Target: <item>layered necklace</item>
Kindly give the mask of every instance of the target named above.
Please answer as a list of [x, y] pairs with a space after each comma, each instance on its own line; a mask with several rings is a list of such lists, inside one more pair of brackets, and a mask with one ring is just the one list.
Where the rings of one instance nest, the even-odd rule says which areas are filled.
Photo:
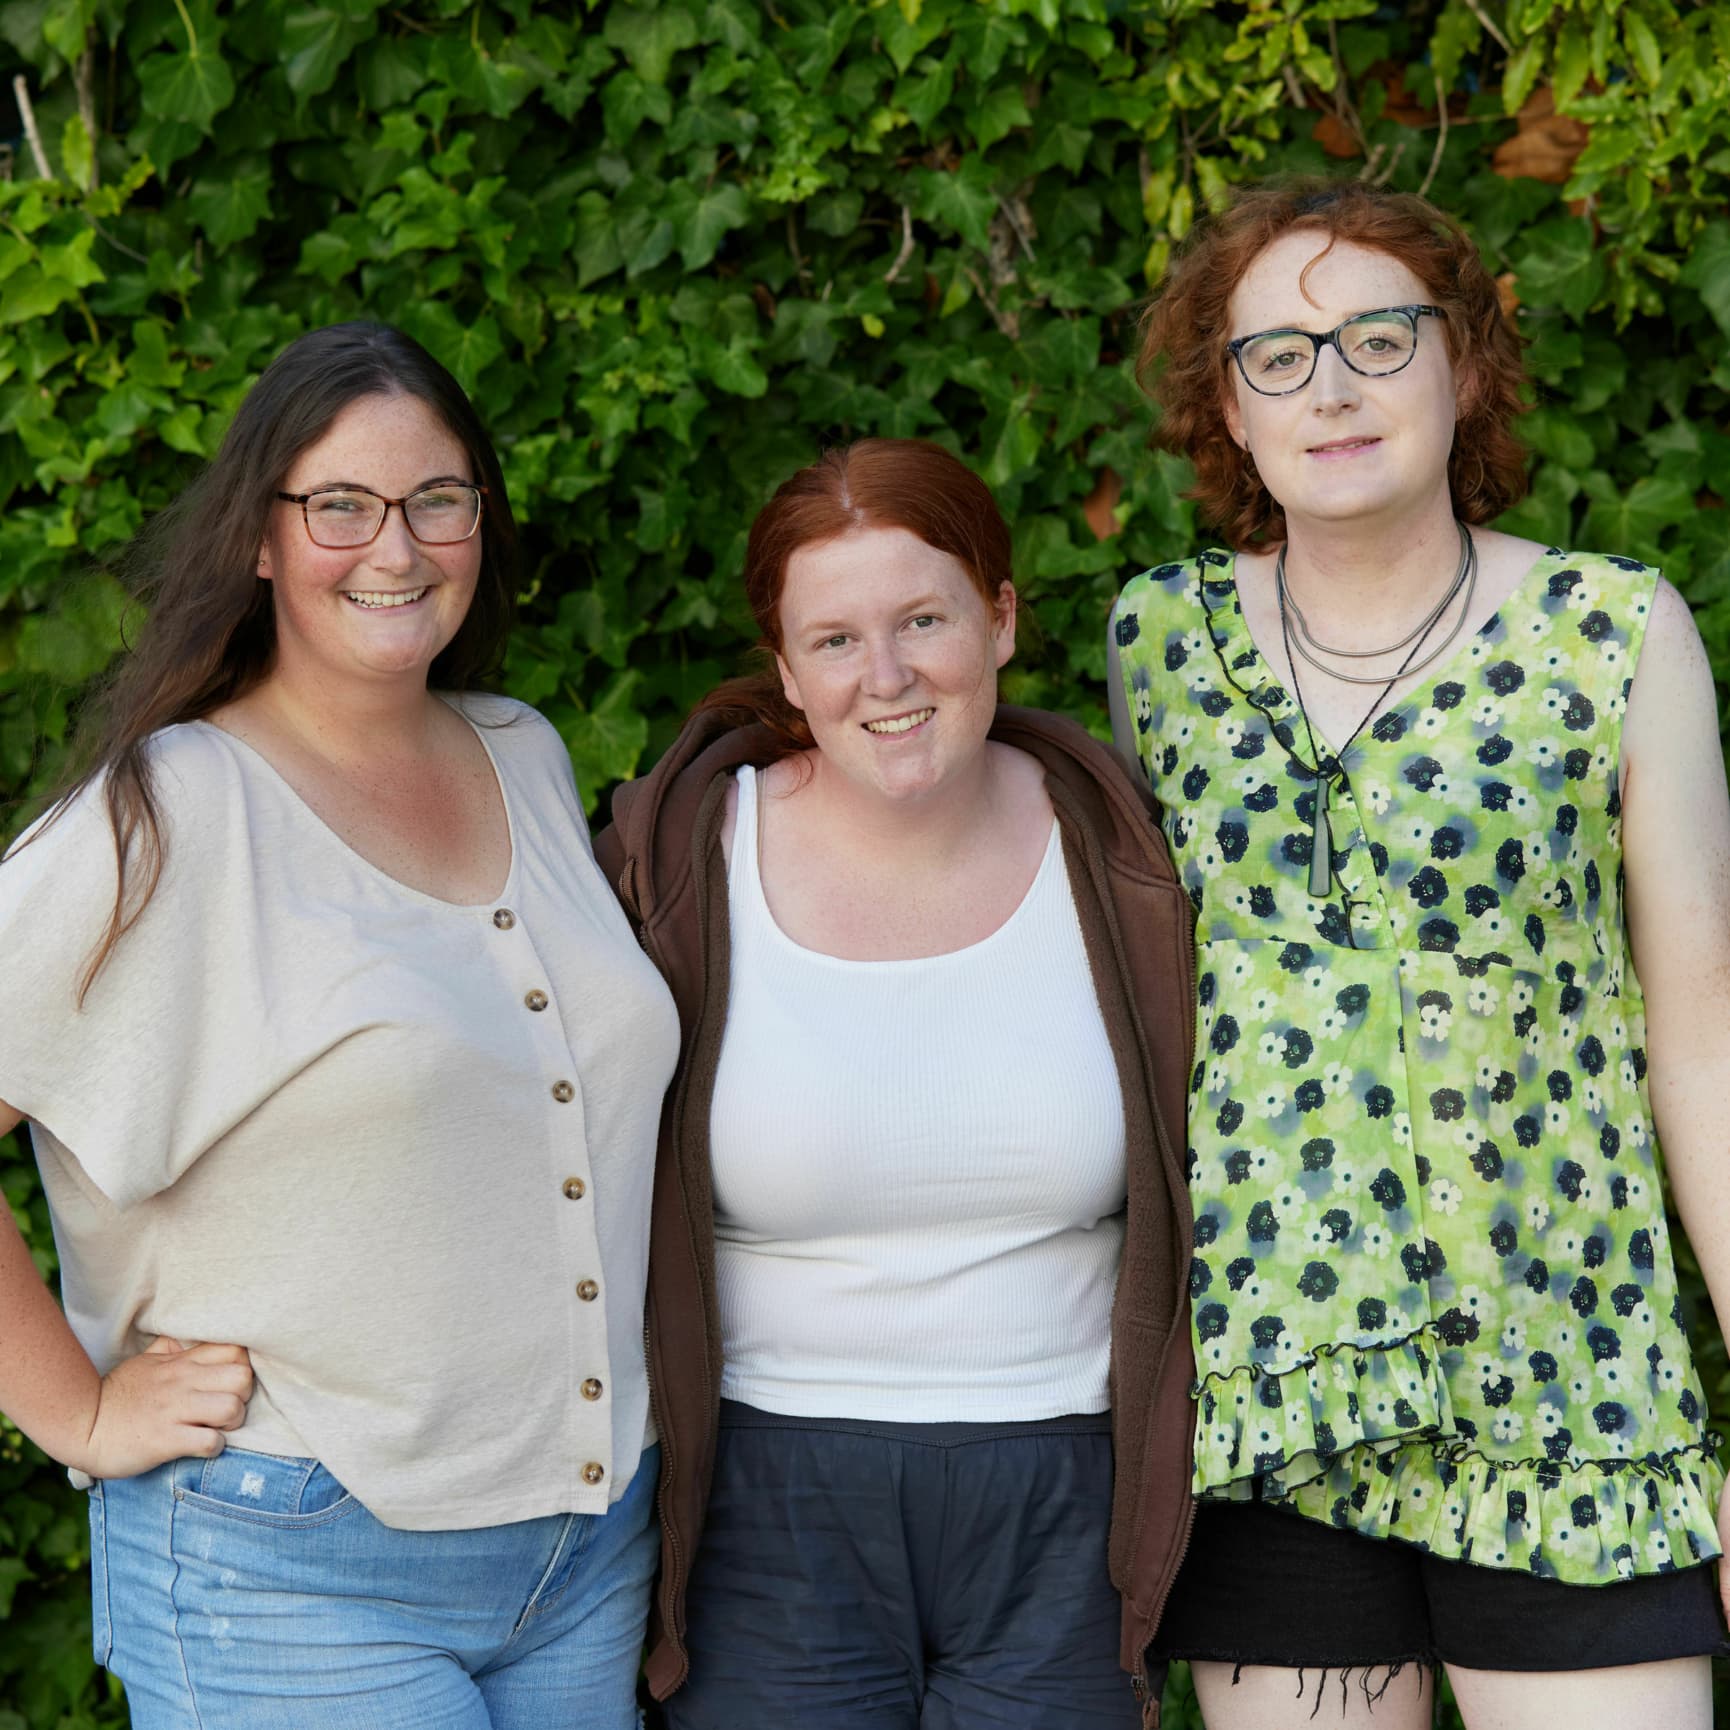
[[[1301, 689], [1297, 659], [1347, 683], [1382, 687], [1345, 742], [1331, 755], [1336, 773], [1343, 773], [1338, 766], [1401, 678], [1432, 665], [1457, 639], [1470, 612], [1477, 576], [1477, 554], [1468, 526], [1458, 522], [1461, 548], [1458, 572], [1435, 607], [1412, 631], [1394, 643], [1375, 648], [1354, 650], [1327, 645], [1314, 636], [1286, 585], [1286, 545], [1276, 558], [1275, 575], [1282, 641], [1291, 671], [1293, 689], [1315, 770], [1315, 783], [1308, 893], [1317, 900], [1327, 896], [1332, 884], [1332, 849], [1328, 807], [1332, 773], [1323, 773], [1323, 755], [1318, 748]], [[1347, 659], [1381, 658], [1403, 649], [1408, 652], [1391, 676], [1357, 674], [1336, 668], [1317, 658], [1318, 654]], [[1425, 654], [1424, 644], [1463, 591], [1464, 597], [1451, 629]]]

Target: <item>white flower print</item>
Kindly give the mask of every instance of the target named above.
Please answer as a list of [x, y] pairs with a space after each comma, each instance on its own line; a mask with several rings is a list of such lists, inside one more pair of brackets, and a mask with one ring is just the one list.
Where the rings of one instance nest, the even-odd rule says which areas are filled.
[[1365, 1253], [1371, 1257], [1379, 1260], [1385, 1258], [1392, 1252], [1394, 1245], [1392, 1233], [1380, 1223], [1373, 1222], [1364, 1226], [1362, 1234], [1362, 1246]]
[[1480, 1016], [1493, 1015], [1499, 1006], [1500, 995], [1496, 988], [1485, 979], [1472, 980], [1465, 992], [1466, 1004], [1470, 1013]]
[[1441, 1042], [1447, 1038], [1452, 1022], [1452, 1013], [1434, 1004], [1421, 1007], [1419, 1013], [1420, 1030], [1425, 1038]]
[[1452, 1215], [1458, 1212], [1464, 1192], [1449, 1180], [1437, 1177], [1429, 1185], [1428, 1196], [1431, 1208], [1444, 1215]]
[[1398, 1143], [1410, 1145], [1412, 1136], [1411, 1124], [1408, 1114], [1402, 1111], [1394, 1114], [1391, 1127], [1394, 1138]]
[[1517, 1319], [1511, 1319], [1504, 1324], [1500, 1338], [1504, 1351], [1516, 1354], [1524, 1352], [1526, 1343], [1526, 1332], [1524, 1324]]
[[1517, 1412], [1510, 1409], [1503, 1409], [1498, 1411], [1491, 1424], [1492, 1434], [1497, 1442], [1504, 1445], [1510, 1445], [1519, 1441], [1524, 1429], [1524, 1419]]
[[1471, 718], [1479, 726], [1485, 728], [1493, 728], [1500, 722], [1502, 715], [1501, 705], [1492, 697], [1484, 696], [1479, 699], [1471, 712]]
[[1527, 1198], [1525, 1205], [1525, 1217], [1528, 1228], [1537, 1232], [1543, 1232], [1549, 1223], [1550, 1209], [1547, 1201], [1542, 1195], [1532, 1195]]
[[1316, 1037], [1323, 1039], [1336, 1037], [1346, 1029], [1348, 1022], [1347, 1015], [1337, 1010], [1331, 1009], [1322, 1013], [1316, 1023]]
[[1414, 730], [1419, 737], [1426, 739], [1432, 739], [1439, 735], [1447, 725], [1447, 716], [1441, 711], [1431, 707], [1425, 709], [1419, 716]]
[[1339, 1098], [1346, 1096], [1351, 1090], [1353, 1079], [1353, 1073], [1351, 1069], [1342, 1064], [1335, 1062], [1325, 1066], [1322, 1076], [1323, 1087], [1328, 1097]]
[[1216, 724], [1215, 735], [1217, 742], [1224, 751], [1229, 752], [1242, 742], [1245, 727], [1241, 720], [1229, 716], [1222, 719]]
[[1570, 1124], [1570, 1113], [1564, 1105], [1556, 1101], [1550, 1101], [1545, 1110], [1545, 1130], [1548, 1135], [1560, 1136], [1566, 1133]]
[[1384, 815], [1391, 806], [1391, 794], [1386, 784], [1372, 780], [1366, 780], [1358, 787], [1359, 795], [1372, 815]]
[[1553, 740], [1539, 739], [1528, 745], [1526, 753], [1527, 761], [1541, 771], [1555, 768], [1561, 763], [1563, 756], [1562, 750]]
[[1559, 720], [1563, 713], [1566, 705], [1566, 695], [1557, 687], [1551, 686], [1544, 689], [1539, 699], [1539, 707], [1544, 715], [1551, 720]]
[[1539, 1406], [1536, 1415], [1537, 1427], [1547, 1435], [1552, 1434], [1564, 1425], [1565, 1415], [1561, 1409], [1552, 1403], [1544, 1403]]
[[1276, 1087], [1264, 1088], [1255, 1102], [1255, 1109], [1258, 1116], [1265, 1120], [1277, 1117], [1284, 1111], [1287, 1101], [1287, 1095], [1283, 1089]]

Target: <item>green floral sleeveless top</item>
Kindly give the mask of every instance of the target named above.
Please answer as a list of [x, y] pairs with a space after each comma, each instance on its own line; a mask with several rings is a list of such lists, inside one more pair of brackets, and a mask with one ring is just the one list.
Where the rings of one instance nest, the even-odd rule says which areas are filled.
[[1658, 574], [1632, 560], [1549, 550], [1499, 611], [1422, 685], [1381, 713], [1330, 773], [1333, 880], [1325, 900], [1307, 888], [1316, 775], [1298, 706], [1272, 675], [1245, 627], [1227, 551], [1153, 569], [1124, 589], [1115, 629], [1131, 713], [1171, 847], [1198, 916], [1198, 1021], [1188, 1151], [1197, 1226], [1191, 1280], [1198, 1378], [1195, 1488], [1203, 1495], [1276, 1500], [1314, 1518], [1458, 1559], [1586, 1584], [1666, 1571], [1718, 1555], [1713, 1506], [1722, 1480], [1682, 1325], [1646, 1089], [1643, 1006], [1624, 940], [1618, 783], [1620, 728]]

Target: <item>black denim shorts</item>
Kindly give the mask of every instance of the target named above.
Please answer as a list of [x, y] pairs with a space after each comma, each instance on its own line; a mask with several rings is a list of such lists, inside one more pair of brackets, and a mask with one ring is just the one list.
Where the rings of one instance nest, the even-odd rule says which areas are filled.
[[1121, 1604], [1107, 1574], [1107, 1544], [1113, 1480], [1109, 1413], [1012, 1423], [897, 1423], [779, 1416], [723, 1400], [711, 1498], [686, 1600], [690, 1680], [665, 1703], [664, 1723], [674, 1730], [1137, 1730], [1143, 1716], [1119, 1660]]
[[1526, 1672], [1583, 1670], [1730, 1652], [1712, 1563], [1604, 1586], [1575, 1585], [1435, 1556], [1400, 1542], [1369, 1539], [1267, 1504], [1202, 1502], [1191, 1542], [1166, 1607], [1153, 1653], [1162, 1659], [1210, 1660], [1242, 1665], [1345, 1670], [1440, 1662], [1476, 1669]]

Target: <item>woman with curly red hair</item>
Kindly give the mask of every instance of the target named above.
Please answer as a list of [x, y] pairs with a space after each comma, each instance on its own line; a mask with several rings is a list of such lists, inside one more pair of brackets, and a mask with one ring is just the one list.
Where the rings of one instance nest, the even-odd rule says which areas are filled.
[[1361, 184], [1305, 180], [1250, 188], [1195, 234], [1148, 318], [1143, 366], [1162, 407], [1161, 441], [1194, 461], [1197, 498], [1228, 544], [1138, 576], [1119, 599], [1110, 633], [1115, 733], [1149, 776], [1198, 922], [1198, 1024], [1189, 1113], [1198, 1524], [1156, 1650], [1190, 1660], [1210, 1730], [1270, 1730], [1311, 1717], [1302, 1671], [1341, 1671], [1345, 1720], [1396, 1730], [1428, 1723], [1424, 1670], [1444, 1663], [1469, 1727], [1710, 1723], [1709, 1655], [1720, 1650], [1718, 1467], [1682, 1322], [1659, 1179], [1654, 1120], [1710, 1286], [1730, 1305], [1730, 826], [1710, 672], [1686, 604], [1656, 571], [1630, 558], [1549, 549], [1487, 526], [1523, 493], [1519, 344], [1471, 240], [1423, 200]]

